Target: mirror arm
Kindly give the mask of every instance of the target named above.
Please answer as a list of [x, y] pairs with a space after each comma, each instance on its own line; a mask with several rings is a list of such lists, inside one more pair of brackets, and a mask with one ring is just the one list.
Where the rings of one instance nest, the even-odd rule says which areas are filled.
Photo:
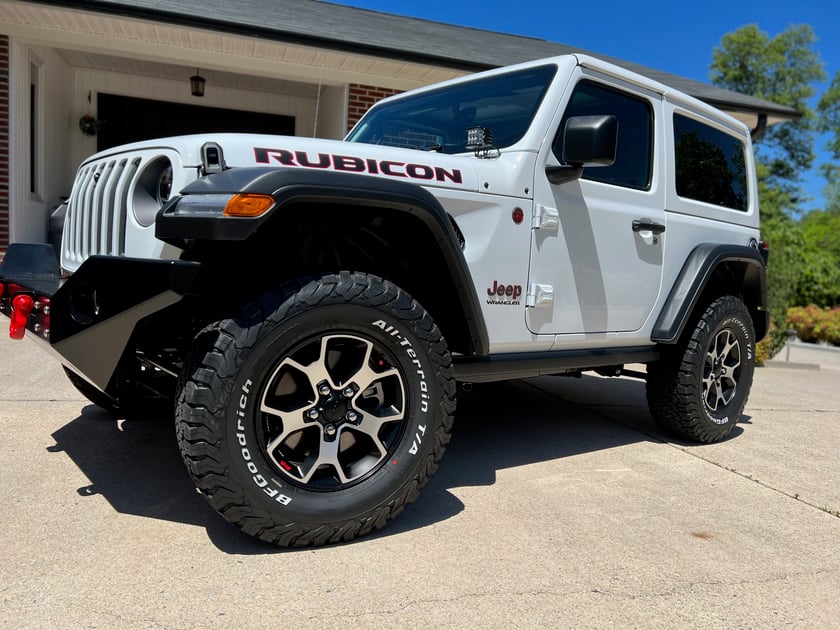
[[558, 166], [546, 166], [545, 170], [548, 181], [554, 185], [561, 185], [578, 179], [582, 176], [583, 170], [583, 166], [569, 165], [560, 165]]

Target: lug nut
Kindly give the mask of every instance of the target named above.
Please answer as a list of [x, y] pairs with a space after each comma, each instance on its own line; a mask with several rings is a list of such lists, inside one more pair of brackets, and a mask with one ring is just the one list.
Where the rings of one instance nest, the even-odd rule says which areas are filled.
[[336, 427], [331, 424], [327, 424], [324, 429], [325, 433], [329, 436], [334, 436], [336, 433]]
[[359, 418], [359, 414], [352, 410], [348, 410], [345, 416], [346, 420], [353, 423], [357, 422]]
[[343, 394], [346, 398], [350, 398], [354, 396], [356, 392], [354, 388], [350, 386], [348, 386], [343, 390]]
[[307, 416], [311, 419], [314, 420], [318, 418], [320, 414], [318, 409], [314, 408], [312, 408], [307, 412]]
[[320, 385], [318, 390], [320, 395], [324, 396], [328, 396], [331, 392], [331, 388], [325, 383]]

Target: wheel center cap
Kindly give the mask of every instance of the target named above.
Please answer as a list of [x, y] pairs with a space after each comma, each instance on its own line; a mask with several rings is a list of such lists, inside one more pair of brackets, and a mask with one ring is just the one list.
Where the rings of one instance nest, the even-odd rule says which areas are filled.
[[322, 412], [321, 417], [322, 421], [326, 423], [333, 424], [337, 423], [344, 419], [347, 412], [347, 402], [345, 398], [339, 394], [333, 394], [324, 401], [320, 406]]

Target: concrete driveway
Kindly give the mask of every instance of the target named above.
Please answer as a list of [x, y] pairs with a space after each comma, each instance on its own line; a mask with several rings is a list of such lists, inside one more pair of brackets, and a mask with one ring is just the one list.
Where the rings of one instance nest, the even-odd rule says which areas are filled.
[[440, 470], [420, 498], [383, 532], [351, 544], [285, 552], [250, 539], [218, 517], [194, 491], [180, 461], [169, 419], [116, 420], [81, 399], [56, 364], [29, 341], [9, 342], [4, 335], [0, 343], [0, 498], [0, 623], [3, 627], [212, 628], [438, 627], [477, 628], [587, 627], [702, 628], [839, 627], [840, 611], [840, 370], [759, 369], [744, 419], [727, 442], [705, 446], [682, 444], [662, 436], [647, 414], [641, 381], [586, 376], [581, 379], [547, 378], [474, 388], [460, 402], [455, 435]]

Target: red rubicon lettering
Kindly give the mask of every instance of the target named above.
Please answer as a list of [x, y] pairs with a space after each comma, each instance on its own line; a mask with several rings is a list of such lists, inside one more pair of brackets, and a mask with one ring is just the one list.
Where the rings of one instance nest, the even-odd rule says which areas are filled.
[[442, 182], [448, 179], [453, 182], [458, 184], [462, 183], [462, 178], [461, 171], [457, 169], [453, 169], [452, 171], [448, 171], [440, 167], [435, 167], [435, 179]]
[[298, 164], [301, 166], [313, 168], [329, 168], [331, 163], [330, 156], [329, 154], [319, 153], [317, 162], [310, 161], [306, 152], [302, 151], [296, 151], [295, 154]]
[[406, 167], [406, 174], [410, 177], [418, 179], [426, 179], [430, 180], [434, 178], [435, 174], [433, 168], [427, 165], [417, 164], [408, 164]]
[[382, 161], [380, 164], [380, 169], [383, 174], [388, 175], [400, 177], [406, 177], [405, 173], [401, 171], [396, 171], [393, 169], [397, 167], [401, 167], [405, 164], [401, 162], [386, 161]]
[[358, 172], [365, 172], [365, 162], [360, 158], [351, 156], [333, 155], [333, 161], [335, 170]]
[[260, 148], [256, 147], [254, 149], [256, 163], [261, 163], [268, 164], [274, 162], [290, 166], [296, 166], [292, 152], [287, 150], [279, 149]]
[[299, 150], [293, 152], [289, 150], [261, 147], [254, 147], [255, 162], [259, 164], [280, 164], [278, 165], [320, 169], [330, 169], [338, 171], [386, 175], [386, 176], [428, 181], [449, 182], [459, 184], [463, 183], [462, 172], [458, 169], [448, 170], [442, 167], [423, 164], [398, 162], [389, 160], [379, 160], [354, 156], [322, 153], [312, 154]]

